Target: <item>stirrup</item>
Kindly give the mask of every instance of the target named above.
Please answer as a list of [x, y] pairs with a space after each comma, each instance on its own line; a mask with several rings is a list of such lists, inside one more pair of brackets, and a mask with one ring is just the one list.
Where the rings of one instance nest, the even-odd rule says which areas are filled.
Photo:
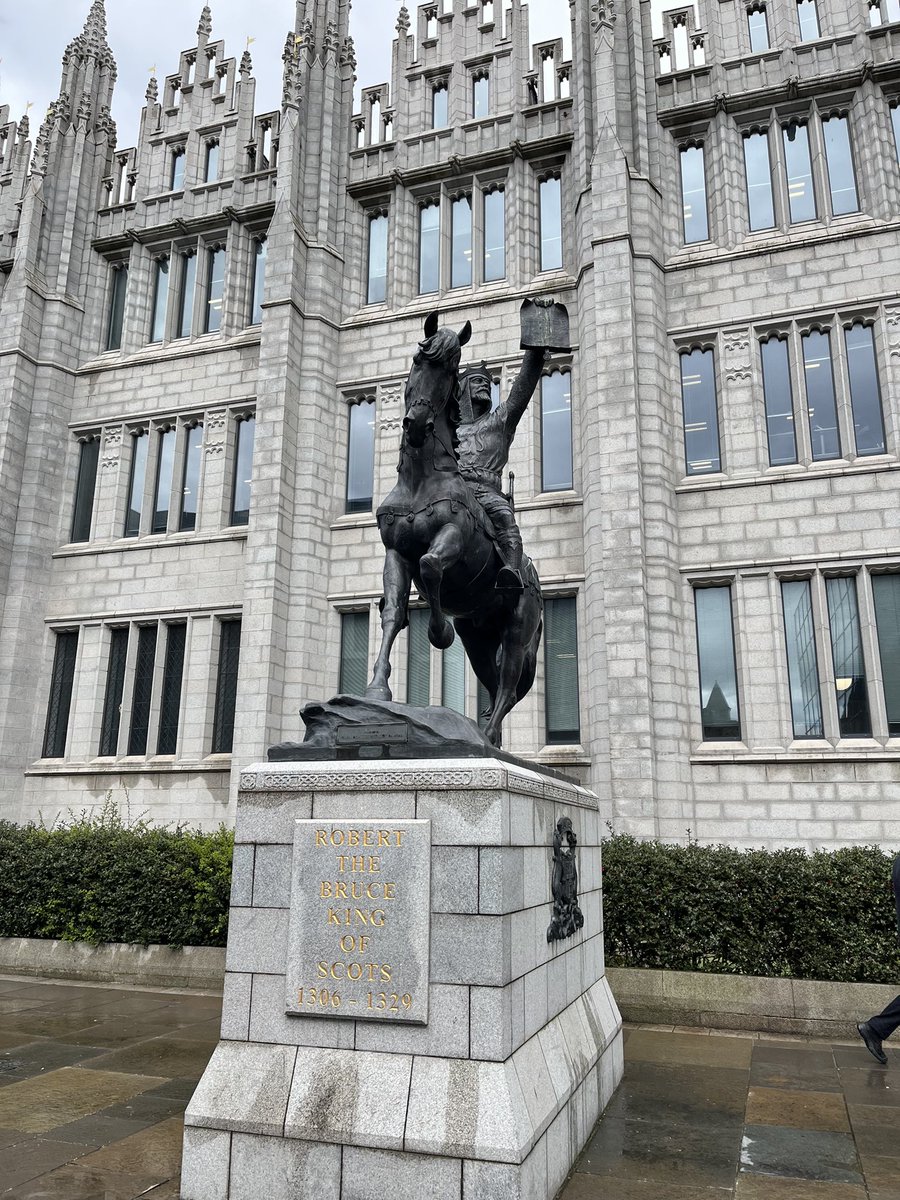
[[520, 574], [508, 565], [503, 565], [498, 573], [495, 585], [495, 590], [505, 590], [524, 591], [524, 584]]

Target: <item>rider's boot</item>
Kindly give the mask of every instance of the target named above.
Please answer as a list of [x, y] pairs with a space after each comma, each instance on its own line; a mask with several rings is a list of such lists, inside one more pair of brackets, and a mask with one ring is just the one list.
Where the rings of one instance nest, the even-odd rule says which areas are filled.
[[507, 590], [524, 591], [524, 585], [521, 572], [523, 552], [521, 544], [516, 541], [511, 540], [501, 545], [500, 550], [505, 563], [498, 573], [495, 588], [501, 590]]

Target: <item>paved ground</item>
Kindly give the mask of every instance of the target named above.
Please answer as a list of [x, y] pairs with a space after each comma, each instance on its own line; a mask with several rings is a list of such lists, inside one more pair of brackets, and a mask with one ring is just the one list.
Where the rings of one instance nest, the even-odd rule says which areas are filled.
[[[626, 1031], [626, 1079], [586, 1148], [560, 1200], [882, 1200], [900, 1200], [900, 1048], [890, 1050], [890, 1067], [881, 1069], [860, 1045], [637, 1027]], [[211, 996], [0, 978], [0, 1199], [5, 1200], [177, 1200], [181, 1145], [181, 1114], [216, 1041], [220, 1000]]]

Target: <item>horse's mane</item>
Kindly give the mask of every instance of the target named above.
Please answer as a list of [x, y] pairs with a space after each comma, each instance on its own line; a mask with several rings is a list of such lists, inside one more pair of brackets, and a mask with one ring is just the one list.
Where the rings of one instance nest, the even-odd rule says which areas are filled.
[[417, 364], [426, 361], [443, 366], [453, 374], [454, 380], [453, 390], [447, 408], [448, 419], [451, 427], [453, 451], [458, 460], [458, 428], [461, 422], [460, 391], [458, 372], [461, 356], [461, 346], [458, 334], [451, 329], [441, 328], [431, 337], [420, 343], [413, 361]]

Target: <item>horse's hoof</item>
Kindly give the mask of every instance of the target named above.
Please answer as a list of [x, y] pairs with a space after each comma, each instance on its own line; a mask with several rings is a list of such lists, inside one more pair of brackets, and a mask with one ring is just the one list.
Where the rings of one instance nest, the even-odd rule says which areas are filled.
[[377, 700], [390, 702], [393, 698], [390, 688], [386, 686], [376, 686], [374, 685], [367, 688], [365, 694], [365, 698], [369, 700]]
[[436, 628], [429, 626], [429, 639], [432, 645], [439, 649], [444, 650], [448, 649], [453, 643], [455, 639], [455, 630], [453, 626], [450, 622], [445, 620], [442, 627]]

